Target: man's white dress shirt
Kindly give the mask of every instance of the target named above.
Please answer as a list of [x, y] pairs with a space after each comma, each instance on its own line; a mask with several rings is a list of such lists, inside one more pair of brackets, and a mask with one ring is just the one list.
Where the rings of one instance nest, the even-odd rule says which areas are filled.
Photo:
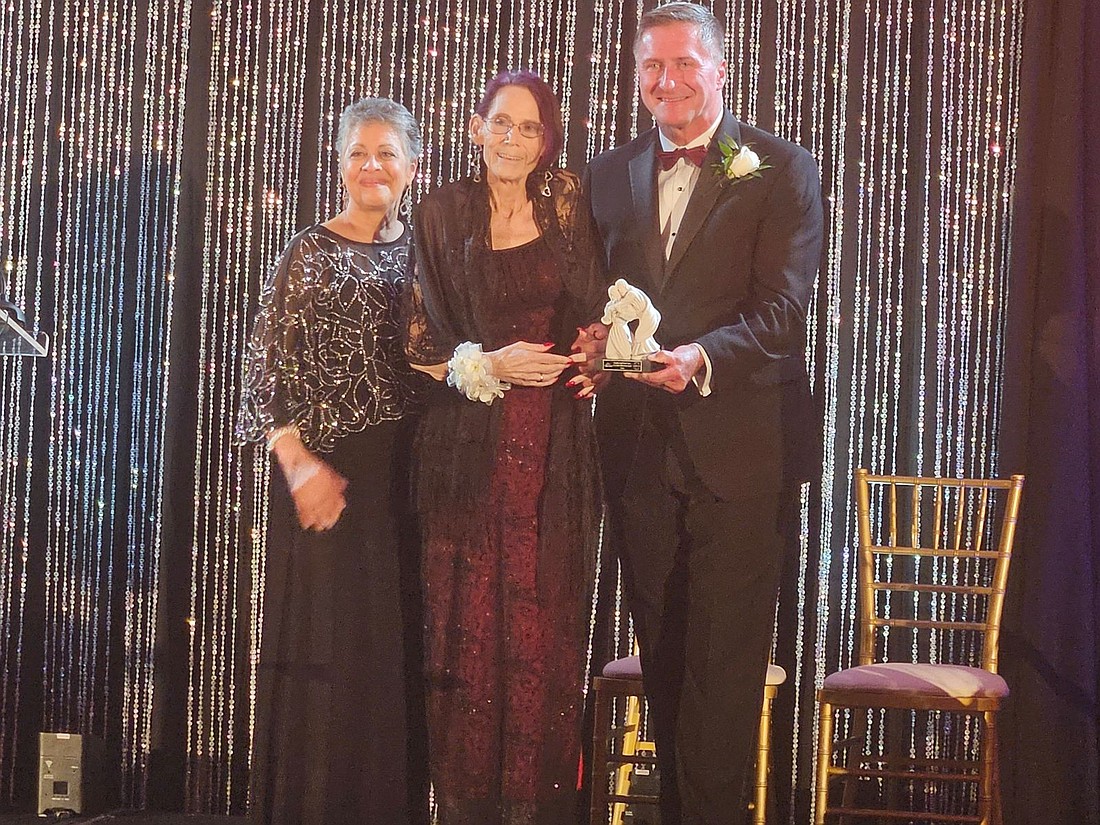
[[[659, 224], [664, 242], [664, 259], [668, 260], [692, 192], [703, 170], [682, 156], [669, 170], [658, 169]], [[709, 357], [702, 345], [694, 342], [702, 357], [705, 366], [691, 379], [703, 398], [711, 394], [710, 379], [712, 369]], [[721, 112], [709, 129], [683, 148], [693, 148], [697, 146], [708, 146], [722, 120]], [[679, 147], [658, 130], [662, 151], [673, 151]]]

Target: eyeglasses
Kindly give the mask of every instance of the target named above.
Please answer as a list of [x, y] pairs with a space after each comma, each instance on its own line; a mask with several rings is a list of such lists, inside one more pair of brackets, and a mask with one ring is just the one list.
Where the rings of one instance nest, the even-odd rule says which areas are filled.
[[509, 118], [502, 115], [485, 119], [486, 125], [490, 132], [497, 134], [505, 134], [514, 129], [524, 137], [533, 139], [541, 137], [545, 133], [545, 128], [541, 123], [530, 121], [524, 121], [516, 124]]

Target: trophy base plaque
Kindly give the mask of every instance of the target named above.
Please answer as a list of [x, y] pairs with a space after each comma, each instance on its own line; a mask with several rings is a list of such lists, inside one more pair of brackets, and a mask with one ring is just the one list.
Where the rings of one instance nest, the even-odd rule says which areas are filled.
[[666, 365], [648, 360], [648, 358], [603, 358], [601, 370], [609, 372], [627, 372], [648, 373], [661, 369]]

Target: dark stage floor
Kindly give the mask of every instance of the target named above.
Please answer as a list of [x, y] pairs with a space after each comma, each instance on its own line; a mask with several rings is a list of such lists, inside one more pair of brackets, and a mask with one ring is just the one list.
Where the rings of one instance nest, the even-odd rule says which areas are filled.
[[150, 813], [142, 813], [126, 813], [104, 814], [93, 816], [74, 816], [57, 819], [50, 817], [39, 817], [33, 814], [0, 814], [0, 825], [41, 825], [45, 823], [70, 823], [74, 825], [156, 825], [244, 825], [245, 817], [235, 817]]

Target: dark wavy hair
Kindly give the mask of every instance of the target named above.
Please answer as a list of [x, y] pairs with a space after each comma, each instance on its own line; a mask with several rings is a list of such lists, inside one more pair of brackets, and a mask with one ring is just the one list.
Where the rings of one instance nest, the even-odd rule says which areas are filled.
[[564, 128], [559, 100], [549, 85], [535, 72], [527, 70], [511, 70], [499, 73], [488, 82], [483, 95], [475, 107], [475, 112], [483, 118], [487, 118], [496, 96], [504, 87], [515, 86], [528, 90], [534, 97], [544, 129], [542, 154], [535, 171], [542, 172], [554, 166], [564, 148]]

